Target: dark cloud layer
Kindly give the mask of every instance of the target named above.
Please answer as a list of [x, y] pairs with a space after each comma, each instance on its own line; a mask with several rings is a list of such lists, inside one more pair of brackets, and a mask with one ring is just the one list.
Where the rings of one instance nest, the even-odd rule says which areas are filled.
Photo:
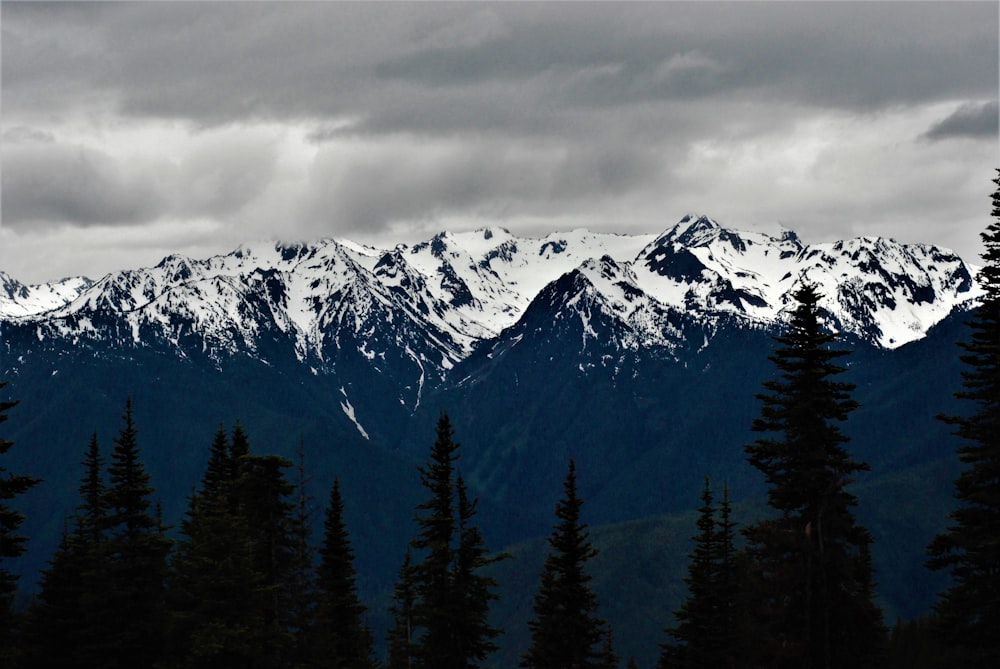
[[941, 184], [989, 183], [986, 166], [996, 165], [999, 6], [994, 2], [327, 3], [323, 2], [162, 2], [62, 3], [2, 3], [3, 225], [22, 237], [38, 230], [155, 227], [168, 239], [170, 225], [199, 230], [227, 231], [226, 243], [250, 235], [378, 234], [450, 220], [520, 221], [540, 230], [547, 220], [615, 229], [656, 219], [664, 225], [690, 208], [756, 222], [781, 219], [828, 236], [851, 234], [866, 219], [876, 235], [902, 220], [948, 243], [930, 216], [970, 221], [982, 195], [955, 188], [926, 203], [912, 172], [931, 164]]
[[[342, 3], [115, 3], [88, 10], [73, 4], [4, 3], [4, 107], [64, 106], [90, 92], [130, 115], [177, 118], [210, 124], [249, 119], [354, 115], [378, 117], [382, 107], [401, 108], [409, 96], [431, 91], [439, 101], [438, 109], [416, 106], [410, 126], [404, 113], [391, 114], [399, 125], [375, 124], [375, 130], [427, 130], [432, 121], [422, 117], [472, 98], [505, 105], [507, 85], [515, 81], [528, 97], [519, 106], [528, 132], [536, 126], [535, 110], [546, 102], [557, 115], [570, 103], [625, 106], [651, 100], [676, 100], [744, 94], [854, 108], [937, 99], [982, 99], [994, 96], [997, 67], [997, 7], [992, 3], [734, 3], [597, 4], [593, 3], [431, 5]], [[474, 105], [464, 123], [486, 130]]]
[[966, 103], [961, 105], [950, 115], [934, 125], [926, 132], [925, 137], [932, 140], [937, 140], [958, 137], [964, 137], [977, 139], [984, 138], [996, 138], [1000, 129], [1000, 108], [996, 100], [984, 103]]
[[27, 226], [54, 225], [70, 222], [82, 225], [141, 223], [156, 219], [164, 203], [153, 182], [125, 172], [113, 157], [93, 149], [46, 142], [4, 148], [4, 163], [12, 167], [3, 171], [3, 223], [17, 228]]

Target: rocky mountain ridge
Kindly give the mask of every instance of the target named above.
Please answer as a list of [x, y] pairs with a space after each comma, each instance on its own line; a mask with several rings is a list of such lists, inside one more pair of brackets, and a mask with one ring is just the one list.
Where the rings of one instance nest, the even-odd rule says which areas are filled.
[[[579, 230], [535, 239], [517, 237], [498, 227], [462, 233], [441, 233], [425, 243], [385, 250], [343, 241], [245, 246], [227, 255], [200, 260], [170, 255], [153, 268], [117, 271], [95, 282], [80, 277], [42, 286], [24, 286], [3, 274], [0, 295], [0, 318], [9, 323], [32, 324], [40, 338], [117, 336], [140, 346], [149, 336], [177, 347], [179, 354], [196, 339], [205, 353], [215, 358], [240, 352], [258, 355], [262, 338], [286, 339], [298, 360], [321, 367], [330, 346], [336, 346], [339, 331], [371, 337], [376, 325], [400, 331], [391, 343], [437, 376], [471, 353], [477, 344], [514, 325], [543, 288], [566, 273], [579, 273], [604, 309], [632, 331], [631, 347], [664, 346], [663, 315], [679, 310], [707, 323], [726, 314], [750, 325], [767, 325], [784, 318], [791, 292], [804, 282], [818, 283], [831, 327], [851, 333], [885, 348], [894, 348], [919, 338], [956, 308], [966, 308], [979, 295], [969, 266], [952, 252], [929, 245], [907, 245], [883, 238], [863, 238], [804, 246], [790, 230], [779, 236], [729, 230], [708, 217], [686, 216], [658, 237], [591, 233]], [[373, 361], [387, 351], [365, 347], [361, 353]]]

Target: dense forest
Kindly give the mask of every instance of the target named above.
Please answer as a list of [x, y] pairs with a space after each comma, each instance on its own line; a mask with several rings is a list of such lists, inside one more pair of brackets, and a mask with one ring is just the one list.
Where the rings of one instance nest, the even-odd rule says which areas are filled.
[[[478, 504], [462, 477], [459, 444], [449, 415], [441, 413], [429, 455], [419, 471], [424, 498], [414, 509], [414, 526], [388, 609], [391, 625], [384, 639], [377, 639], [358, 589], [355, 557], [339, 482], [331, 480], [319, 537], [312, 536], [315, 505], [306, 492], [307, 462], [253, 451], [253, 439], [239, 422], [206, 435], [208, 462], [179, 527], [167, 527], [142, 456], [131, 398], [126, 400], [119, 432], [108, 452], [94, 433], [83, 450], [76, 508], [68, 511], [59, 546], [43, 572], [38, 593], [24, 611], [14, 607], [17, 578], [2, 562], [25, 551], [17, 497], [43, 481], [0, 466], [0, 667], [386, 667], [390, 669], [453, 669], [490, 666], [502, 631], [490, 618], [499, 596], [494, 566], [513, 557], [489, 549], [477, 521]], [[757, 395], [761, 413], [750, 427], [745, 462], [764, 479], [767, 513], [739, 528], [733, 519], [727, 486], [705, 478], [688, 557], [686, 598], [670, 620], [663, 620], [657, 668], [1000, 667], [1000, 356], [1000, 175], [979, 275], [985, 295], [957, 349], [966, 370], [955, 387], [968, 412], [938, 417], [955, 428], [963, 470], [953, 485], [956, 504], [946, 531], [928, 539], [926, 566], [951, 576], [932, 610], [921, 618], [888, 625], [878, 605], [871, 551], [874, 536], [854, 517], [858, 501], [849, 483], [869, 465], [853, 457], [842, 426], [857, 407], [853, 385], [839, 380], [848, 354], [822, 326], [817, 288], [806, 284], [793, 295], [796, 307], [769, 356], [776, 373]], [[526, 648], [519, 655], [525, 669], [637, 666], [635, 659], [618, 657], [612, 628], [602, 616], [587, 564], [598, 552], [590, 539], [575, 461], [569, 459], [543, 562], [521, 568], [538, 574]], [[8, 419], [18, 402], [2, 400], [0, 423]], [[0, 437], [0, 457], [15, 445]]]

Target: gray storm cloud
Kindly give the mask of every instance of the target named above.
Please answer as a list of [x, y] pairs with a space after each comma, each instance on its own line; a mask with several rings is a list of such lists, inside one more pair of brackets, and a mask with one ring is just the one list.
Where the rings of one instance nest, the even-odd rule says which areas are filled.
[[128, 171], [110, 155], [91, 148], [47, 142], [4, 147], [3, 196], [3, 222], [15, 228], [52, 225], [69, 221], [81, 225], [137, 223], [156, 219], [164, 205], [164, 194], [160, 192], [154, 180]]
[[952, 114], [933, 125], [924, 135], [927, 139], [934, 140], [961, 137], [978, 139], [983, 138], [996, 138], [1000, 129], [1000, 107], [996, 100], [984, 103], [965, 103], [958, 107]]
[[[518, 221], [615, 228], [625, 221], [670, 221], [692, 208], [739, 222], [782, 220], [808, 237], [828, 238], [865, 229], [874, 234], [909, 229], [913, 239], [973, 248], [984, 196], [997, 156], [998, 5], [986, 2], [854, 3], [441, 3], [2, 3], [3, 224], [21, 236], [4, 238], [3, 263], [32, 230], [73, 227], [104, 235], [109, 227], [142, 226], [182, 226], [187, 236], [297, 236], [395, 233], [407, 226], [428, 230], [439, 221]], [[932, 170], [940, 183], [959, 184], [928, 204], [915, 174]]]

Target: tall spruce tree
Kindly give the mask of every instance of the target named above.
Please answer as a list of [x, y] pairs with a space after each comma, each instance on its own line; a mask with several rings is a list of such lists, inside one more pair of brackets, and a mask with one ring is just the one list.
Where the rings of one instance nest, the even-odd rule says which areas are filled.
[[161, 656], [166, 625], [165, 582], [170, 541], [166, 536], [151, 499], [154, 492], [149, 475], [141, 461], [131, 399], [128, 398], [123, 417], [124, 425], [115, 439], [108, 470], [108, 484], [105, 495], [107, 510], [107, 536], [101, 557], [106, 560], [107, 590], [97, 605], [98, 625], [102, 625], [107, 647], [99, 650], [105, 667], [152, 666]]
[[416, 595], [413, 574], [411, 550], [407, 549], [403, 564], [400, 569], [389, 610], [392, 619], [392, 623], [387, 635], [387, 669], [411, 669], [416, 665], [415, 661], [417, 650], [414, 637], [415, 621]]
[[248, 637], [251, 621], [252, 584], [255, 576], [250, 555], [247, 523], [241, 512], [235, 490], [237, 471], [234, 454], [225, 429], [220, 426], [213, 438], [205, 471], [199, 488], [191, 495], [168, 575], [169, 592], [170, 640], [168, 652], [172, 665], [185, 667], [250, 666], [256, 658]]
[[[41, 481], [29, 475], [11, 473], [0, 462], [0, 665], [13, 662], [15, 631], [18, 618], [13, 609], [13, 601], [17, 586], [17, 576], [5, 566], [5, 560], [19, 556], [24, 552], [27, 536], [18, 533], [25, 516], [7, 502], [26, 492]], [[8, 419], [7, 412], [18, 404], [18, 401], [0, 400], [0, 424]], [[15, 443], [0, 436], [0, 456], [6, 454]], [[0, 381], [0, 390], [8, 384]]]
[[317, 570], [317, 600], [316, 621], [310, 636], [312, 666], [342, 669], [373, 669], [377, 664], [374, 658], [373, 636], [365, 621], [366, 609], [358, 598], [353, 549], [344, 517], [344, 504], [338, 480], [334, 480], [324, 522], [324, 533]]
[[42, 669], [55, 666], [75, 666], [79, 660], [75, 643], [79, 638], [84, 614], [80, 604], [80, 590], [82, 575], [77, 559], [81, 551], [76, 541], [76, 536], [67, 525], [63, 531], [60, 542], [53, 556], [48, 563], [48, 568], [43, 570], [39, 584], [40, 591], [28, 612], [20, 642], [21, 650], [20, 664], [5, 664], [1, 666], [21, 666], [27, 669]]
[[249, 437], [238, 422], [228, 440], [222, 427], [215, 433], [200, 488], [190, 498], [188, 511], [180, 529], [182, 535], [170, 569], [171, 666], [208, 667], [230, 666], [262, 669], [290, 666], [296, 657], [297, 623], [293, 602], [297, 545], [295, 505], [291, 499], [295, 489], [283, 473], [293, 463], [279, 456], [250, 454]]
[[304, 439], [300, 436], [299, 445], [296, 451], [295, 478], [295, 495], [292, 530], [293, 548], [289, 595], [291, 606], [289, 614], [289, 624], [295, 639], [296, 650], [294, 658], [296, 664], [306, 665], [311, 654], [310, 640], [315, 621], [317, 597], [316, 569], [314, 563], [314, 547], [312, 543], [312, 520], [314, 513], [313, 500], [307, 489], [311, 478], [306, 469]]
[[745, 448], [750, 463], [764, 474], [768, 488], [768, 505], [779, 513], [744, 529], [752, 562], [754, 591], [750, 593], [754, 619], [765, 621], [754, 643], [757, 666], [822, 668], [874, 666], [881, 653], [885, 636], [881, 613], [870, 597], [871, 566], [866, 547], [872, 542], [869, 532], [854, 520], [855, 497], [845, 489], [854, 474], [869, 469], [866, 464], [853, 460], [843, 446], [848, 440], [838, 426], [858, 404], [849, 396], [854, 386], [832, 378], [846, 370], [833, 362], [849, 352], [828, 348], [835, 337], [821, 329], [817, 290], [808, 284], [793, 293], [796, 305], [785, 333], [775, 338], [778, 344], [772, 356], [780, 377], [763, 383], [767, 392], [757, 396], [762, 402], [761, 417], [753, 422], [753, 431], [767, 433]]
[[107, 523], [102, 472], [103, 463], [97, 436], [94, 432], [89, 443], [83, 463], [84, 473], [79, 486], [80, 501], [73, 519], [73, 526], [65, 528], [59, 545], [40, 581], [40, 591], [29, 612], [24, 645], [26, 649], [24, 663], [26, 667], [79, 666], [85, 661], [81, 648], [91, 643], [101, 631], [87, 627], [87, 607], [102, 597], [106, 589], [101, 552]]
[[453, 560], [453, 538], [455, 533], [454, 468], [458, 446], [453, 439], [453, 429], [447, 415], [442, 414], [437, 425], [437, 434], [428, 463], [420, 468], [421, 482], [429, 493], [429, 498], [417, 506], [418, 533], [411, 543], [414, 555], [420, 558], [412, 566], [417, 603], [415, 610], [415, 620], [421, 632], [417, 646], [420, 667], [447, 669], [454, 663], [451, 626], [455, 612], [451, 578], [451, 567]]
[[738, 657], [737, 638], [733, 631], [735, 620], [735, 568], [733, 542], [733, 525], [729, 517], [728, 488], [725, 493], [722, 506], [718, 510], [714, 505], [709, 479], [706, 477], [701, 497], [702, 505], [699, 509], [698, 528], [685, 582], [689, 590], [688, 598], [675, 613], [677, 625], [666, 630], [672, 641], [661, 645], [662, 651], [658, 665], [659, 669], [701, 669], [734, 667]]
[[249, 454], [239, 458], [239, 477], [236, 483], [239, 513], [237, 518], [247, 530], [245, 548], [248, 552], [253, 574], [250, 584], [252, 588], [248, 613], [250, 617], [247, 637], [253, 642], [250, 651], [255, 659], [253, 667], [283, 667], [285, 659], [293, 652], [295, 636], [291, 618], [291, 600], [295, 552], [294, 519], [295, 505], [291, 498], [295, 489], [283, 473], [293, 462], [280, 456]]
[[943, 416], [944, 420], [956, 426], [955, 433], [965, 442], [957, 451], [964, 468], [955, 482], [955, 495], [959, 505], [950, 515], [952, 524], [930, 544], [928, 566], [950, 572], [952, 583], [940, 596], [935, 606], [937, 617], [936, 629], [949, 650], [950, 666], [975, 667], [1000, 667], [1000, 169], [992, 198], [994, 220], [981, 235], [985, 248], [983, 255], [984, 264], [977, 277], [984, 292], [982, 302], [970, 322], [971, 341], [960, 343], [963, 352], [960, 359], [969, 367], [962, 374], [962, 390], [955, 395], [972, 403], [975, 409], [970, 416]]
[[471, 668], [477, 666], [498, 649], [495, 640], [501, 632], [489, 624], [489, 608], [491, 602], [500, 598], [495, 592], [498, 584], [494, 578], [482, 573], [484, 569], [507, 557], [507, 554], [490, 555], [479, 528], [473, 522], [476, 512], [477, 502], [470, 497], [463, 479], [459, 476], [456, 482], [458, 524], [458, 545], [452, 570], [456, 611], [454, 626], [458, 657], [465, 659], [465, 667]]
[[459, 496], [455, 463], [459, 446], [453, 439], [454, 433], [449, 417], [443, 412], [437, 424], [435, 440], [428, 463], [420, 468], [421, 482], [429, 493], [428, 499], [417, 506], [418, 533], [409, 546], [418, 558], [410, 568], [414, 596], [413, 619], [420, 633], [414, 646], [414, 665], [428, 669], [465, 669], [478, 665], [492, 648], [492, 639], [499, 633], [486, 623], [486, 612], [492, 599], [492, 581], [478, 572], [494, 560], [486, 558], [488, 552], [477, 529], [471, 523], [476, 502], [469, 499], [463, 485]]
[[522, 657], [520, 666], [529, 669], [577, 669], [606, 668], [610, 665], [606, 644], [610, 630], [604, 620], [597, 616], [598, 600], [590, 585], [591, 577], [586, 568], [587, 562], [597, 555], [597, 550], [590, 542], [586, 524], [581, 521], [580, 512], [583, 502], [577, 495], [575, 463], [571, 459], [564, 485], [564, 496], [558, 501], [555, 511], [557, 522], [548, 541], [551, 549], [540, 577], [540, 586], [534, 600], [534, 617], [529, 622], [532, 643]]
[[717, 525], [717, 557], [718, 571], [715, 586], [718, 593], [718, 622], [720, 653], [720, 669], [735, 669], [743, 665], [742, 659], [745, 653], [744, 642], [742, 606], [743, 596], [742, 577], [744, 568], [742, 564], [741, 553], [735, 548], [736, 524], [732, 519], [732, 507], [730, 499], [728, 481], [723, 485], [723, 496], [719, 508], [719, 519]]

